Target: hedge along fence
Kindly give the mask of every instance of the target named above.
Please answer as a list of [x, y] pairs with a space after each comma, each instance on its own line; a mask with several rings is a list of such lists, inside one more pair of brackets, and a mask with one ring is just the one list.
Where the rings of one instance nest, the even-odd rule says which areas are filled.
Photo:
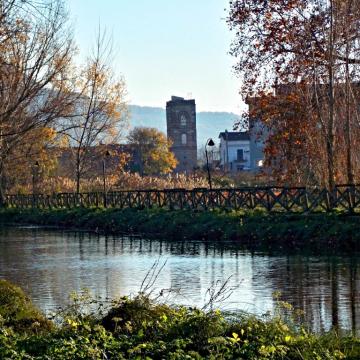
[[235, 188], [213, 189], [199, 188], [191, 190], [181, 189], [159, 190], [140, 190], [81, 193], [60, 193], [48, 195], [43, 194], [17, 195], [5, 195], [5, 206], [12, 208], [64, 208], [87, 207], [136, 208], [166, 208], [171, 210], [180, 209], [206, 210], [213, 209], [253, 210], [260, 209], [270, 212], [295, 212], [300, 213], [324, 211], [331, 211], [337, 209], [349, 212], [360, 210], [360, 185], [338, 185], [332, 192], [326, 189], [297, 187], [257, 187]]

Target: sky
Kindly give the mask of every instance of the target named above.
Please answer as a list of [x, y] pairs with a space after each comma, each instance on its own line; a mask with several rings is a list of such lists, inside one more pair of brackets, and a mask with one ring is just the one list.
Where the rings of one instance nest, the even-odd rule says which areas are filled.
[[195, 98], [198, 111], [227, 111], [239, 114], [245, 109], [239, 94], [240, 82], [232, 70], [235, 59], [228, 54], [232, 37], [225, 20], [227, 14], [228, 0], [67, 0], [80, 58], [85, 58], [90, 51], [100, 25], [112, 39], [114, 52], [113, 57], [113, 65], [116, 75], [124, 77], [127, 87], [129, 104], [163, 107], [172, 95]]

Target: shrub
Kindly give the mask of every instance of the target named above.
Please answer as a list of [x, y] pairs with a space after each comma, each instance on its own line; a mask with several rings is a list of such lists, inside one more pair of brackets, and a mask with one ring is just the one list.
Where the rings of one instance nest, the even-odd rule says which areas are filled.
[[36, 332], [49, 330], [52, 326], [52, 323], [45, 318], [38, 309], [34, 306], [30, 300], [21, 289], [5, 280], [0, 280], [0, 315], [4, 326], [11, 326], [16, 331]]
[[[104, 304], [98, 300], [90, 298], [88, 293], [75, 297], [72, 305], [61, 312], [63, 319], [58, 325], [49, 326], [46, 331], [40, 333], [24, 332], [12, 324], [18, 322], [19, 316], [32, 319], [42, 315], [37, 311], [19, 288], [1, 280], [1, 293], [9, 294], [1, 297], [1, 310], [6, 316], [7, 321], [0, 317], [0, 359], [28, 360], [53, 359], [61, 360], [96, 359], [244, 359], [262, 360], [269, 359], [292, 359], [296, 360], [313, 359], [335, 360], [340, 359], [360, 359], [360, 339], [352, 336], [340, 337], [334, 332], [323, 334], [312, 334], [298, 324], [287, 323], [281, 316], [261, 318], [248, 315], [224, 314], [217, 310], [207, 312], [195, 308], [173, 307], [155, 302], [142, 293], [133, 298], [125, 297], [113, 302], [103, 316], [103, 311], [85, 314], [84, 310], [89, 304], [97, 305], [99, 309], [104, 309]], [[11, 299], [15, 300], [14, 306]]]

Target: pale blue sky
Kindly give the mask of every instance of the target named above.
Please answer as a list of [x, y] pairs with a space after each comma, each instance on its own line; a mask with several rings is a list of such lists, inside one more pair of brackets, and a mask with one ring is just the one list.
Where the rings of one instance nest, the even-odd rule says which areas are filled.
[[232, 70], [234, 60], [228, 53], [232, 36], [228, 29], [224, 19], [227, 13], [224, 9], [228, 7], [228, 0], [68, 0], [69, 8], [75, 32], [75, 37], [82, 57], [90, 50], [99, 25], [112, 35], [114, 51], [114, 66], [117, 73], [123, 75], [127, 84], [129, 102], [135, 105], [164, 107], [171, 95], [187, 96], [191, 93], [196, 100], [198, 111], [229, 111], [240, 113], [244, 107], [238, 94], [240, 84]]

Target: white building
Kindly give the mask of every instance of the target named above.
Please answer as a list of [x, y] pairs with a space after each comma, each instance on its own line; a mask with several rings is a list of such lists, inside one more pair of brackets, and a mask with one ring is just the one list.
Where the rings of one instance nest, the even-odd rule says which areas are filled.
[[219, 151], [220, 155], [220, 167], [225, 170], [230, 172], [247, 171], [258, 171], [263, 166], [264, 158], [263, 147], [264, 149], [264, 143], [263, 139], [258, 139], [254, 131], [254, 135], [247, 131], [243, 132], [230, 132], [226, 131], [219, 134], [220, 143], [220, 147]]

